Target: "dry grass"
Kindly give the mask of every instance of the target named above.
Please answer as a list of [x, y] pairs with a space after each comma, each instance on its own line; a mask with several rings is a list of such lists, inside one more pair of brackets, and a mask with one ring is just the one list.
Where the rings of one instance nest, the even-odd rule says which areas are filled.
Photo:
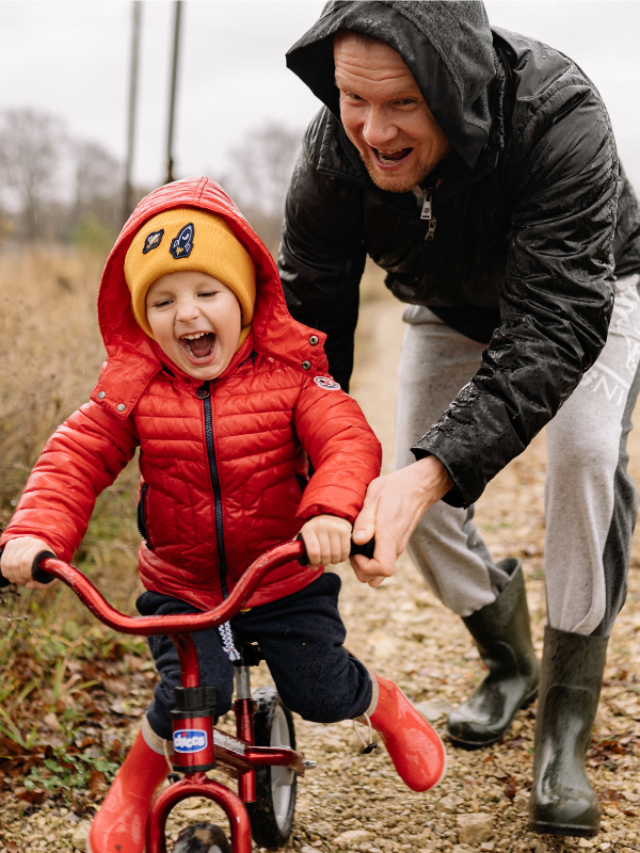
[[10, 503], [15, 500], [47, 437], [63, 419], [89, 396], [105, 354], [98, 331], [95, 303], [101, 267], [100, 258], [89, 255], [71, 255], [61, 251], [27, 250], [19, 253], [0, 255], [0, 450], [1, 467], [0, 494], [5, 522]]
[[[74, 252], [55, 247], [0, 255], [0, 520], [4, 525], [8, 521], [30, 471], [48, 437], [63, 420], [88, 399], [97, 379], [105, 354], [97, 323], [96, 300], [104, 258], [97, 254]], [[132, 511], [137, 487], [137, 472], [134, 464], [122, 475], [117, 484], [100, 499], [91, 527], [75, 561], [94, 572], [96, 578], [107, 574], [121, 591], [120, 599], [129, 602], [135, 583], [134, 566], [138, 540]]]

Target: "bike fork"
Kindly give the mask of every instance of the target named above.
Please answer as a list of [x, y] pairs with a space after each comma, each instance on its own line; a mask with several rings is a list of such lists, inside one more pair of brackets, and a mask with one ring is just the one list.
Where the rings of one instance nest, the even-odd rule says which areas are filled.
[[[254, 719], [255, 703], [252, 697], [250, 679], [250, 667], [247, 662], [245, 648], [241, 645], [240, 650], [241, 658], [239, 664], [235, 664], [235, 685], [236, 699], [234, 705], [234, 709], [236, 717], [236, 734], [239, 739], [249, 744], [254, 745]], [[254, 768], [238, 774], [238, 791], [240, 799], [245, 803], [252, 803], [256, 801], [256, 784]]]

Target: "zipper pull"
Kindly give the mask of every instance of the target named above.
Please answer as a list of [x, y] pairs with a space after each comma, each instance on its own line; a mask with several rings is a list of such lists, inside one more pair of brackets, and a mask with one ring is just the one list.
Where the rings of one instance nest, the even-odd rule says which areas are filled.
[[435, 231], [437, 222], [436, 223], [436, 218], [432, 217], [429, 221], [429, 225], [428, 230], [425, 237], [425, 240], [429, 240], [434, 238]]
[[432, 202], [433, 190], [430, 188], [424, 191], [423, 203], [420, 216], [421, 220], [431, 220], [432, 216]]

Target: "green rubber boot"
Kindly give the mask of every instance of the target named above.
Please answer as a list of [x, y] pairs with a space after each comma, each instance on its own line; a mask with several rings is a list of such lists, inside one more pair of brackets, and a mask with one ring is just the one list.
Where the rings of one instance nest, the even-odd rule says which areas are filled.
[[490, 671], [466, 702], [449, 714], [446, 728], [453, 744], [468, 748], [478, 748], [497, 742], [509, 728], [518, 709], [527, 705], [535, 698], [538, 689], [539, 665], [532, 643], [525, 585], [520, 561], [514, 558], [501, 561], [499, 567], [511, 574], [511, 579], [495, 601], [463, 619], [477, 646], [483, 661]]
[[547, 627], [545, 633], [542, 672], [536, 719], [533, 783], [529, 809], [531, 829], [542, 834], [583, 837], [596, 836], [600, 826], [600, 806], [586, 774], [585, 760], [599, 699], [606, 657], [608, 637], [586, 636]]

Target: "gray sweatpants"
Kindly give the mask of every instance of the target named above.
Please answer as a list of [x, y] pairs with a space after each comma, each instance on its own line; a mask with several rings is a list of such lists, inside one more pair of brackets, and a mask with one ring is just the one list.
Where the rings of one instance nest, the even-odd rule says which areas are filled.
[[[631, 417], [640, 386], [640, 276], [636, 275], [617, 280], [615, 305], [606, 347], [568, 400], [547, 427], [548, 469], [545, 490], [546, 537], [545, 558], [548, 622], [553, 628], [582, 634], [608, 635], [625, 598], [631, 538], [637, 513], [637, 490], [627, 471], [626, 440], [632, 426]], [[458, 392], [476, 373], [485, 347], [453, 330], [426, 308], [410, 305], [402, 316], [407, 325], [400, 362], [396, 438], [396, 469], [416, 461], [410, 448], [442, 414]], [[436, 595], [454, 612], [464, 617], [494, 601], [509, 578], [492, 559], [473, 522], [473, 509], [453, 508], [441, 501], [424, 515], [409, 543], [409, 553]]]

